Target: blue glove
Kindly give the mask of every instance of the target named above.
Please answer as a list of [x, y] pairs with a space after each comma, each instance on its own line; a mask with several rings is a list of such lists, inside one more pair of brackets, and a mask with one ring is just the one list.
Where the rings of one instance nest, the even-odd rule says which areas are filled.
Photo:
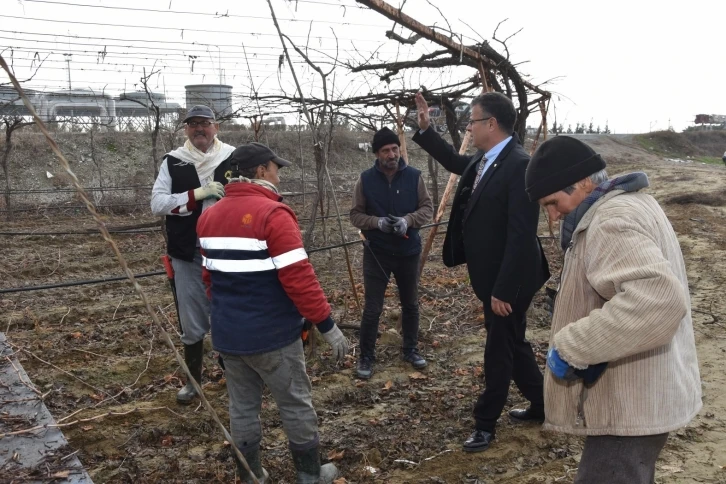
[[564, 360], [560, 356], [558, 352], [555, 348], [549, 348], [547, 356], [547, 365], [555, 377], [568, 381], [573, 381], [582, 378], [586, 385], [590, 385], [597, 381], [605, 370], [608, 364], [607, 362], [591, 365], [584, 369], [576, 369], [572, 367]]
[[575, 373], [575, 369], [569, 365], [566, 361], [562, 359], [557, 351], [554, 347], [550, 347], [547, 354], [547, 366], [555, 377], [559, 379], [563, 379], [567, 381], [573, 381], [579, 378]]

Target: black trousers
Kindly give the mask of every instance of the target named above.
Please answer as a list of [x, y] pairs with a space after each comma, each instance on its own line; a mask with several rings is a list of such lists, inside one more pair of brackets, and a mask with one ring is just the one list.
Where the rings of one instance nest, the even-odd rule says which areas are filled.
[[531, 402], [532, 407], [544, 409], [543, 392], [543, 376], [538, 367], [531, 345], [525, 338], [527, 304], [523, 309], [517, 308], [507, 317], [498, 316], [492, 311], [490, 303], [484, 303], [486, 337], [484, 363], [485, 389], [476, 402], [474, 410], [476, 429], [494, 433], [497, 420], [500, 416], [505, 405], [512, 378], [525, 398]]
[[417, 346], [419, 325], [419, 311], [418, 300], [419, 254], [405, 257], [399, 257], [377, 252], [373, 255], [370, 247], [364, 247], [363, 266], [365, 301], [360, 334], [360, 344], [361, 356], [374, 359], [376, 342], [380, 316], [382, 312], [385, 293], [392, 273], [394, 275], [399, 294], [402, 311], [402, 329], [403, 343], [402, 348], [404, 352], [415, 350]]

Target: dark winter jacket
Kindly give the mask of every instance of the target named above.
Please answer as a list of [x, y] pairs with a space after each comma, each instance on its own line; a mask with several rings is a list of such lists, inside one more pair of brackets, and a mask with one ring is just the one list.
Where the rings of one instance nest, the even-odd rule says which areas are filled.
[[443, 261], [449, 268], [466, 262], [472, 286], [478, 298], [488, 305], [493, 297], [526, 310], [533, 296], [550, 276], [546, 259], [537, 235], [538, 221], [540, 209], [537, 202], [530, 202], [524, 187], [524, 175], [529, 159], [516, 133], [484, 174], [473, 194], [472, 189], [477, 170], [477, 164], [485, 154], [481, 150], [472, 156], [460, 155], [430, 127], [422, 133], [417, 132], [412, 139], [449, 171], [461, 176], [452, 207], [443, 250]]
[[267, 188], [252, 183], [232, 183], [225, 187], [225, 197], [203, 213], [197, 227], [203, 257], [203, 276], [211, 302], [212, 341], [215, 350], [225, 353], [242, 355], [264, 353], [289, 345], [301, 336], [304, 318], [316, 324], [322, 333], [332, 328], [331, 310], [304, 249], [296, 218], [292, 210], [281, 202], [281, 197]]

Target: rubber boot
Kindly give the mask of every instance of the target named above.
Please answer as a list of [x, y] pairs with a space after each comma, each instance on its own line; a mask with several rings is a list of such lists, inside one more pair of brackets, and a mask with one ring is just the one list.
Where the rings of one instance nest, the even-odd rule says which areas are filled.
[[335, 465], [330, 463], [321, 466], [318, 446], [307, 450], [291, 450], [294, 465], [297, 471], [297, 484], [331, 484], [339, 475], [338, 471]]
[[[260, 457], [260, 450], [259, 445], [249, 448], [242, 452], [243, 455], [249, 467], [254, 473], [259, 484], [263, 484], [267, 482], [269, 475], [266, 470], [262, 467]], [[253, 484], [254, 481], [249, 473], [243, 466], [240, 461], [236, 459], [238, 471], [242, 484]]]
[[[203, 340], [191, 345], [184, 345], [184, 350], [185, 362], [196, 381], [201, 385], [203, 350]], [[179, 404], [190, 404], [197, 395], [197, 393], [191, 382], [188, 381], [184, 387], [177, 394], [176, 399]]]

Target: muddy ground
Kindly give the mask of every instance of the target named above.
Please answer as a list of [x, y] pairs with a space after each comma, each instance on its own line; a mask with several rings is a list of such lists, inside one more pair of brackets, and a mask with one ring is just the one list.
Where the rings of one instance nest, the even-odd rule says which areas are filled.
[[[375, 376], [366, 382], [355, 379], [353, 369], [357, 348], [344, 366], [336, 369], [324, 344], [318, 344], [308, 362], [320, 424], [323, 454], [336, 462], [347, 482], [435, 483], [478, 482], [547, 483], [572, 482], [582, 448], [582, 439], [543, 432], [535, 425], [512, 425], [506, 417], [501, 418], [495, 446], [475, 456], [463, 453], [460, 446], [472, 428], [471, 408], [484, 384], [481, 373], [485, 332], [480, 307], [468, 285], [465, 268], [446, 269], [439, 257], [443, 236], [438, 236], [422, 280], [421, 349], [430, 366], [419, 374], [399, 361], [399, 336], [394, 332], [400, 317], [395, 290], [388, 289]], [[0, 295], [0, 328], [8, 338], [57, 420], [71, 425], [64, 429], [71, 446], [96, 482], [233, 482], [235, 475], [231, 453], [207, 412], [198, 406], [180, 407], [174, 399], [184, 377], [127, 281]], [[688, 270], [704, 397], [704, 408], [690, 426], [671, 435], [657, 465], [657, 483], [726, 482], [726, 375], [723, 362], [726, 355], [726, 300], [723, 289], [726, 278], [726, 170], [723, 166], [664, 161], [628, 138], [594, 137], [587, 140], [608, 160], [610, 174], [643, 169], [653, 183], [649, 191], [661, 202], [679, 236]], [[94, 234], [55, 236], [3, 236], [3, 262], [0, 268], [0, 288], [97, 278], [121, 273], [106, 243]], [[310, 255], [340, 322], [357, 325], [358, 313], [346, 275], [342, 249]], [[263, 411], [263, 462], [276, 482], [294, 482], [293, 469], [274, 402], [267, 395]], [[163, 237], [157, 232], [114, 235], [135, 273], [160, 270], [159, 256], [163, 251]], [[83, 212], [40, 212], [4, 223], [2, 231], [60, 231], [94, 227]], [[139, 280], [180, 349], [173, 303], [163, 276]], [[203, 383], [206, 395], [226, 423], [228, 403], [223, 374], [208, 347]], [[538, 295], [531, 310], [528, 333], [542, 365], [547, 348], [549, 316], [544, 295]], [[138, 210], [128, 214], [107, 215], [109, 225], [128, 225], [154, 221], [146, 211]], [[361, 246], [350, 249], [358, 291], [362, 296]], [[545, 242], [552, 268], [559, 272], [560, 255], [551, 239]], [[513, 386], [505, 411], [525, 403]], [[107, 412], [122, 413], [133, 409], [137, 412], [72, 424]], [[345, 330], [353, 343], [357, 343], [357, 331]], [[342, 193], [340, 203], [347, 210], [349, 199]], [[322, 235], [317, 237], [314, 246], [323, 245]], [[356, 233], [346, 224], [350, 239]], [[539, 233], [549, 232], [543, 223]]]

